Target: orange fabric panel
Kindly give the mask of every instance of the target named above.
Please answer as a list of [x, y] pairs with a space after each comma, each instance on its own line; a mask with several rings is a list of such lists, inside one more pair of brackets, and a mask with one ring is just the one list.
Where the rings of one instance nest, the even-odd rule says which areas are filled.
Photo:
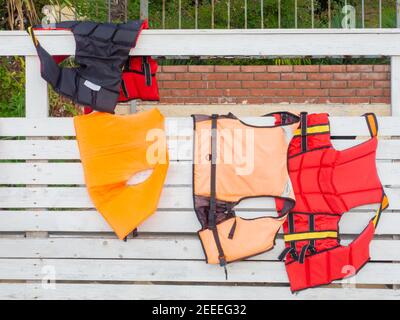
[[[148, 111], [124, 116], [97, 112], [87, 115], [74, 117], [74, 122], [85, 178], [86, 185], [90, 196], [95, 206], [108, 222], [120, 239], [124, 238], [156, 210], [166, 176], [169, 163], [164, 126], [164, 117], [156, 108]], [[127, 184], [128, 180], [137, 173], [152, 168], [152, 174], [144, 181], [138, 184], [132, 185]]]
[[[264, 217], [253, 219], [245, 219], [238, 217], [233, 217], [218, 224], [217, 229], [225, 257], [227, 262], [231, 262], [262, 253], [273, 248], [275, 244], [275, 238], [278, 231], [286, 219], [286, 216], [280, 218]], [[215, 264], [219, 263], [217, 246], [211, 229], [205, 229], [198, 232], [208, 263]], [[236, 224], [232, 239], [228, 238], [235, 220]]]
[[[259, 127], [247, 125], [237, 119], [217, 118], [217, 160], [216, 199], [235, 203], [243, 198], [265, 196], [283, 197], [294, 199], [293, 189], [287, 190], [287, 186], [290, 181], [287, 166], [287, 155], [289, 140], [286, 135], [285, 130], [282, 126], [272, 127]], [[210, 197], [210, 186], [211, 120], [196, 121], [195, 142], [196, 147], [194, 157], [195, 164], [194, 173], [194, 191], [196, 195]], [[298, 123], [286, 126], [291, 133], [298, 127]]]

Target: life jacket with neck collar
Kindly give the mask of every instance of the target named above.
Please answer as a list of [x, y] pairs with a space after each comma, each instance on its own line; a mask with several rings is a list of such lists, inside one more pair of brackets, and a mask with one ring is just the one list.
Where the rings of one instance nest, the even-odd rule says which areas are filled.
[[[228, 263], [267, 251], [274, 247], [276, 235], [286, 218], [287, 213], [294, 206], [295, 198], [286, 164], [288, 145], [295, 129], [298, 125], [298, 117], [294, 115], [288, 115], [287, 123], [281, 125], [261, 126], [248, 124], [231, 114], [225, 115], [193, 115], [195, 132], [194, 137], [193, 191], [195, 212], [201, 224], [201, 229], [198, 233], [205, 253], [207, 263], [224, 266]], [[276, 217], [263, 216], [255, 219], [246, 219], [236, 216], [234, 208], [241, 200], [257, 197], [274, 197], [282, 199], [283, 205], [280, 216]]]
[[[99, 23], [88, 21], [67, 21], [54, 24], [49, 28], [29, 27], [28, 32], [31, 36], [41, 63], [41, 75], [53, 88], [56, 92], [69, 98], [73, 101], [86, 107], [85, 114], [93, 109], [99, 111], [113, 113], [118, 102], [125, 102], [133, 99], [152, 100], [159, 100], [158, 88], [155, 76], [158, 67], [156, 61], [149, 57], [129, 57], [130, 50], [136, 46], [137, 40], [142, 30], [148, 28], [147, 20], [136, 20], [121, 24]], [[43, 48], [34, 34], [34, 30], [67, 30], [73, 33], [76, 43], [75, 62], [80, 66], [67, 68], [58, 65], [69, 56], [52, 56]]]
[[[297, 291], [330, 283], [355, 273], [367, 263], [370, 258], [369, 247], [382, 212], [388, 207], [388, 200], [378, 176], [376, 166], [376, 157], [378, 126], [377, 120], [374, 114], [370, 113], [364, 115], [370, 132], [371, 138], [365, 142], [348, 149], [340, 151], [334, 149], [331, 142], [329, 118], [327, 114], [314, 114], [300, 113], [300, 124], [289, 146], [288, 159], [288, 167], [296, 199], [296, 204], [289, 212], [287, 220], [283, 225], [286, 248], [281, 254], [280, 259], [286, 258], [285, 264], [292, 291]], [[353, 208], [363, 205], [379, 203], [376, 213], [365, 228], [348, 246], [341, 245], [338, 224], [343, 214]], [[277, 124], [285, 123], [286, 113], [276, 113]], [[283, 202], [276, 199], [278, 209], [283, 208]]]

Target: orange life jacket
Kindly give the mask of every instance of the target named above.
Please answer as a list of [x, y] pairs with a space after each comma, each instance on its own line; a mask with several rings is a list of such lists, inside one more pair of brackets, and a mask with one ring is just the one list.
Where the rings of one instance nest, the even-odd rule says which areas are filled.
[[[97, 112], [82, 116], [75, 116], [74, 122], [79, 149], [84, 172], [86, 185], [90, 196], [95, 206], [108, 222], [120, 239], [123, 239], [156, 210], [166, 175], [169, 163], [164, 126], [164, 117], [156, 108], [151, 110], [135, 114], [121, 116]], [[127, 185], [128, 180], [135, 174], [152, 168], [152, 173], [144, 182], [133, 185]]]
[[[194, 160], [193, 177], [194, 207], [202, 228], [198, 233], [204, 249], [207, 263], [215, 264], [219, 262], [222, 267], [227, 263], [264, 252], [270, 249], [274, 246], [276, 234], [286, 218], [286, 214], [294, 205], [295, 199], [287, 168], [287, 152], [289, 143], [295, 129], [298, 125], [298, 117], [294, 115], [290, 116], [292, 123], [288, 125], [258, 126], [247, 124], [237, 118], [232, 114], [226, 115], [194, 115]], [[245, 219], [235, 216], [234, 208], [242, 199], [255, 197], [272, 197], [284, 199], [285, 208], [279, 217], [262, 217], [254, 219]]]

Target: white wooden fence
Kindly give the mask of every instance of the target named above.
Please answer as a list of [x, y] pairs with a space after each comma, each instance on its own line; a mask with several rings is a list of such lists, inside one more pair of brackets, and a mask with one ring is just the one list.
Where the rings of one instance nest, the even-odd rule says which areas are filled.
[[[205, 264], [200, 243], [195, 234], [199, 226], [193, 210], [191, 191], [191, 145], [192, 123], [189, 117], [167, 118], [167, 127], [171, 164], [158, 211], [139, 228], [139, 237], [125, 242], [116, 239], [110, 228], [95, 210], [86, 192], [72, 120], [68, 118], [48, 118], [47, 86], [39, 74], [39, 63], [29, 36], [22, 32], [0, 32], [0, 55], [26, 55], [26, 118], [0, 118], [0, 201], [0, 298], [28, 298], [33, 299], [54, 298], [133, 299], [156, 298], [173, 299], [196, 298], [220, 299], [237, 298], [251, 299], [274, 298], [305, 299], [400, 298], [400, 172], [400, 121], [399, 117], [379, 117], [381, 142], [378, 151], [378, 170], [390, 201], [390, 207], [383, 215], [372, 245], [372, 261], [354, 278], [341, 281], [327, 287], [307, 290], [295, 295], [291, 295], [283, 264], [276, 260], [284, 245], [281, 236], [274, 250], [242, 262], [238, 262], [228, 266], [229, 276], [228, 281], [219, 267]], [[400, 30], [329, 31], [292, 31], [144, 31], [133, 54], [160, 55], [247, 55], [388, 55], [392, 57], [392, 111], [395, 116], [400, 112], [398, 91], [400, 71]], [[363, 119], [356, 117], [332, 117], [332, 134], [336, 136], [335, 146], [342, 150], [363, 140], [344, 140], [343, 136], [367, 137], [368, 130]], [[345, 215], [341, 224], [344, 244], [360, 232], [373, 214], [373, 206], [364, 206]], [[57, 31], [45, 36], [38, 32], [39, 41], [53, 54], [74, 54], [73, 35]], [[274, 214], [274, 202], [269, 199], [250, 199], [239, 205], [240, 214], [247, 216]], [[272, 120], [264, 118], [251, 118], [245, 120], [258, 123]]]

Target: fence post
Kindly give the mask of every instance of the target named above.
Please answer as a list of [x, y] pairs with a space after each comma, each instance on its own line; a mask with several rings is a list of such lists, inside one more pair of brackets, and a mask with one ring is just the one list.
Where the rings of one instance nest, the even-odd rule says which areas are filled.
[[147, 0], [140, 0], [140, 19], [148, 19], [149, 15], [148, 14], [149, 1]]
[[391, 112], [392, 116], [400, 116], [400, 56], [392, 56], [391, 59]]
[[40, 62], [38, 56], [34, 55], [35, 56], [25, 56], [25, 73], [26, 77], [25, 92], [25, 116], [28, 118], [44, 118], [48, 117], [49, 113], [48, 87], [46, 81], [42, 79], [40, 69]]

